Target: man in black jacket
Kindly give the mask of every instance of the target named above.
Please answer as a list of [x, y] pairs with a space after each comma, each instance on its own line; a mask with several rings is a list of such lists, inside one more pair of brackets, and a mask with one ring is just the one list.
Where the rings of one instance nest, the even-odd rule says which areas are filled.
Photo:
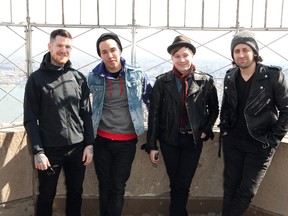
[[173, 64], [173, 69], [157, 77], [150, 99], [146, 150], [149, 154], [151, 163], [159, 163], [157, 140], [159, 142], [170, 183], [170, 203], [169, 216], [189, 216], [186, 207], [189, 195], [191, 183], [195, 173], [202, 150], [203, 142], [214, 137], [212, 129], [217, 118], [219, 110], [217, 94], [213, 79], [210, 75], [196, 70], [192, 60], [197, 50], [186, 35], [178, 35], [174, 40], [167, 50], [171, 57]]
[[56, 193], [57, 183], [61, 169], [63, 167], [66, 180], [67, 191], [66, 212], [67, 216], [81, 216], [81, 209], [83, 186], [82, 188], [85, 172], [85, 167], [92, 161], [93, 155], [93, 148], [92, 144], [94, 138], [92, 126], [91, 111], [91, 107], [89, 99], [89, 90], [84, 75], [72, 68], [69, 60], [72, 47], [72, 36], [68, 31], [61, 29], [57, 29], [52, 32], [50, 36], [50, 41], [48, 45], [49, 52], [45, 54], [39, 69], [33, 73], [28, 79], [25, 90], [24, 103], [24, 125], [26, 129], [34, 158], [35, 167], [38, 171], [39, 187], [39, 194], [36, 209], [36, 216], [52, 216], [52, 205]]
[[242, 31], [235, 35], [231, 44], [231, 51], [234, 67], [227, 72], [224, 81], [224, 90], [219, 125], [222, 138], [224, 158], [224, 194], [222, 216], [241, 216], [247, 210], [252, 199], [257, 192], [261, 182], [271, 162], [276, 149], [287, 132], [288, 126], [288, 88], [284, 75], [279, 67], [269, 67], [259, 63], [263, 60], [259, 55], [259, 49], [253, 33], [249, 31]]

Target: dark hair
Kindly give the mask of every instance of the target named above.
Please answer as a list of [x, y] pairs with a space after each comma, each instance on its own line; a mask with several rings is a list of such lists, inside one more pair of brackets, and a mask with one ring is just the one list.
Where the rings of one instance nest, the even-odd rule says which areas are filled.
[[72, 39], [72, 36], [71, 35], [67, 30], [63, 29], [57, 29], [53, 31], [52, 31], [50, 35], [50, 42], [54, 40], [57, 36], [61, 36], [67, 38]]
[[193, 54], [194, 55], [193, 51], [187, 46], [183, 45], [184, 46], [178, 46], [174, 48], [171, 49], [170, 54], [171, 56], [172, 54], [172, 56], [176, 53], [181, 49], [184, 47], [189, 49]]
[[[257, 64], [258, 63], [263, 61], [263, 58], [261, 56], [257, 55], [254, 56], [254, 60]], [[237, 65], [233, 59], [232, 64], [233, 65]]]

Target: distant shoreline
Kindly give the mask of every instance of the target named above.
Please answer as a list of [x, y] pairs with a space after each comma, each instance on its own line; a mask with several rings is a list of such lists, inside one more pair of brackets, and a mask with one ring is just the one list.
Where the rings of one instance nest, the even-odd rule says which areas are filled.
[[0, 84], [0, 87], [6, 87], [4, 88], [10, 87], [14, 87], [18, 85], [16, 84]]

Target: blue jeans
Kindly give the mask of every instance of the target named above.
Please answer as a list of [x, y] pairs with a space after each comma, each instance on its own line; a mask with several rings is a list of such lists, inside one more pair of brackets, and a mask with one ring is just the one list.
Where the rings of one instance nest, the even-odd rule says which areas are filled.
[[52, 207], [54, 199], [56, 194], [57, 184], [60, 172], [63, 166], [65, 177], [65, 182], [67, 191], [66, 202], [66, 216], [81, 216], [81, 210], [83, 187], [82, 188], [86, 168], [83, 164], [82, 160], [83, 152], [83, 144], [82, 143], [74, 145], [67, 147], [53, 147], [45, 149], [45, 154], [48, 158], [52, 167], [55, 171], [56, 174], [48, 175], [46, 171], [38, 170], [39, 188], [39, 194], [37, 202], [36, 213], [37, 216], [52, 216]]
[[270, 166], [275, 151], [276, 150], [270, 147], [264, 149], [261, 142], [255, 140], [251, 137], [242, 138], [228, 135], [223, 137], [224, 169], [224, 194], [223, 203], [222, 216], [242, 216], [248, 208], [253, 198], [256, 194], [269, 166]]
[[121, 141], [111, 140], [98, 136], [95, 140], [94, 147], [94, 160], [95, 170], [98, 178], [99, 186], [99, 192], [100, 212], [101, 216], [120, 216], [123, 208], [124, 202], [124, 198], [126, 183], [130, 176], [132, 163], [135, 157], [136, 149], [137, 138], [131, 140], [125, 141]]
[[166, 168], [167, 173], [169, 177], [170, 183], [170, 199], [169, 216], [188, 216], [188, 213], [186, 207], [189, 195], [191, 183], [195, 173], [199, 160], [202, 150], [203, 144], [195, 145], [193, 141], [193, 136], [189, 134], [184, 135], [179, 133], [178, 142], [176, 146], [167, 145], [164, 143], [160, 143], [160, 146]]

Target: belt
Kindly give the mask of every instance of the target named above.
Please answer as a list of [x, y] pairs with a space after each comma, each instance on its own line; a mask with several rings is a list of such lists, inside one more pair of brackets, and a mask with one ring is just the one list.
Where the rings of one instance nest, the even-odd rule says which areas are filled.
[[186, 129], [180, 128], [179, 133], [182, 134], [188, 134], [192, 135], [192, 130], [190, 129]]

